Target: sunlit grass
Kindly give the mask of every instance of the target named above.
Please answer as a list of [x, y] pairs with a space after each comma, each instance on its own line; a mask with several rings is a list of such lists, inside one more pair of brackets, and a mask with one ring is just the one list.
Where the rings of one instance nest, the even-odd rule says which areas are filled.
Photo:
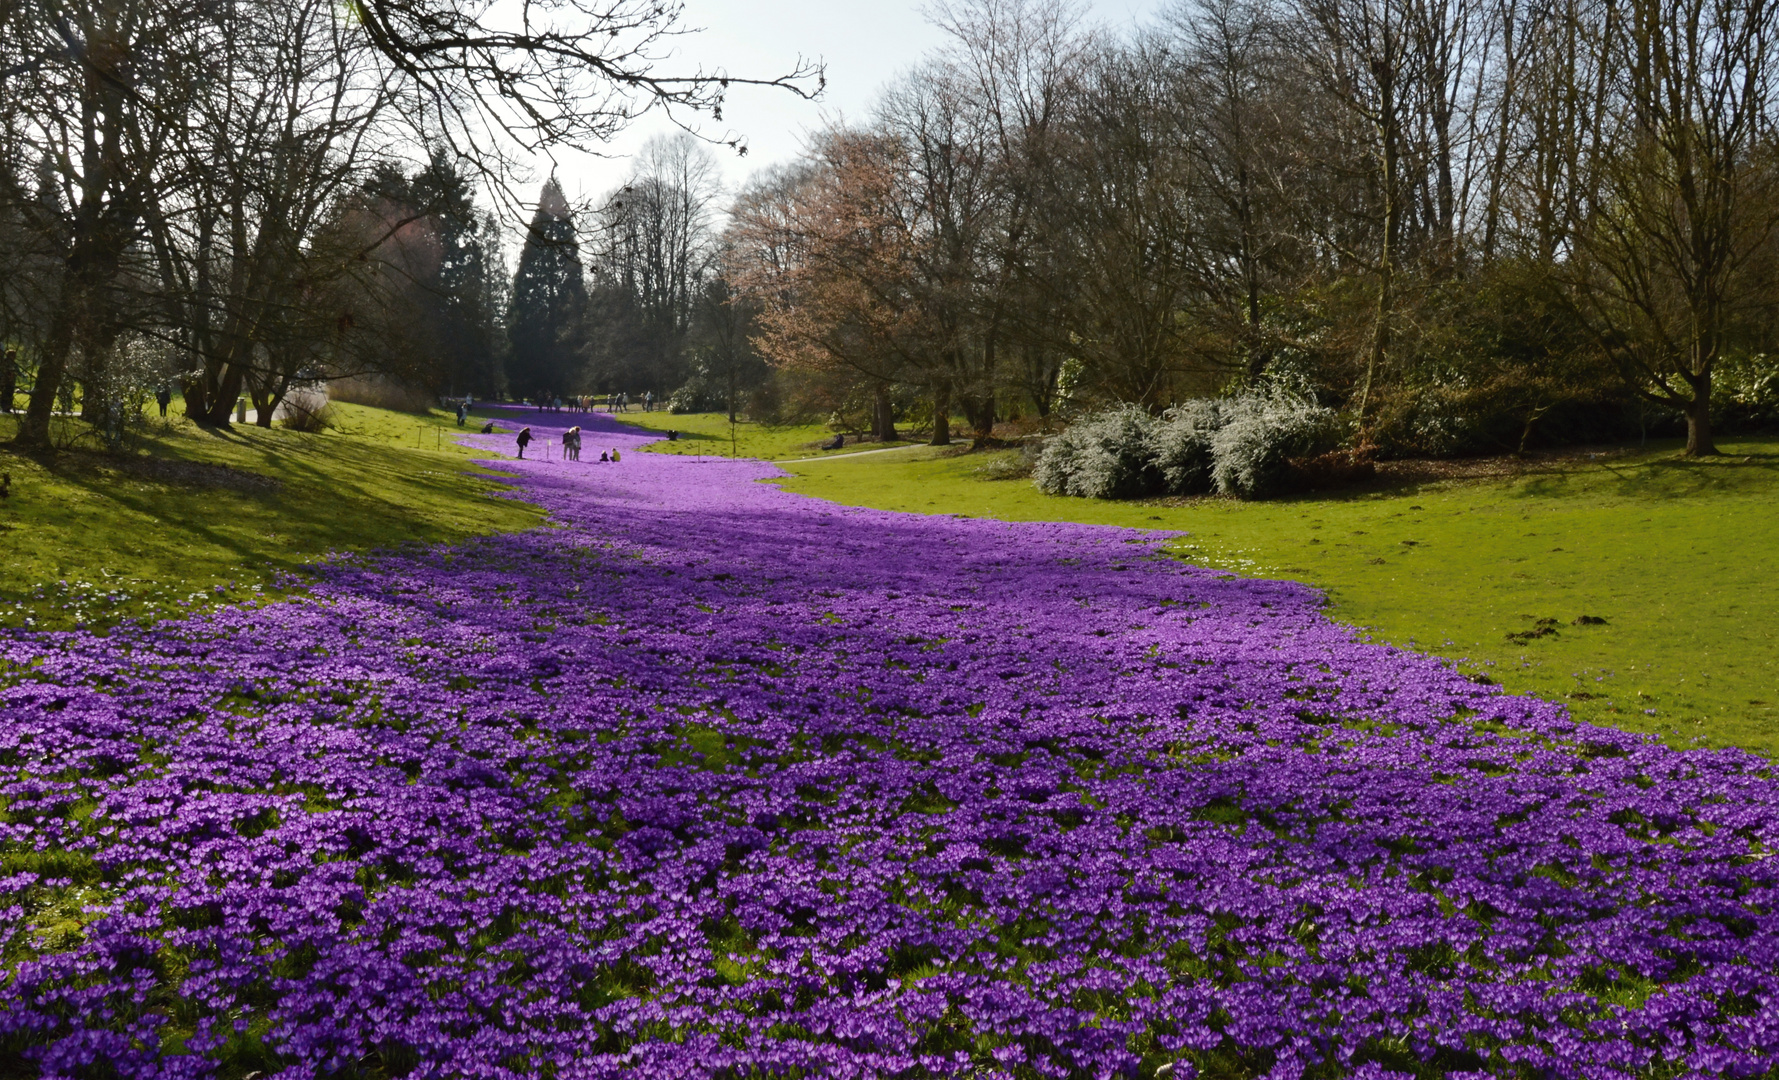
[[679, 433], [676, 441], [661, 440], [646, 447], [647, 452], [689, 455], [704, 455], [774, 460], [819, 455], [822, 443], [832, 438], [832, 432], [823, 424], [774, 426], [741, 419], [732, 427], [725, 413], [670, 414], [664, 411], [647, 413], [633, 412], [616, 414], [618, 419], [646, 430], [665, 432], [673, 429]]
[[15, 432], [16, 419], [0, 416], [0, 471], [12, 474], [11, 496], [0, 501], [0, 626], [47, 628], [109, 625], [121, 618], [168, 616], [269, 594], [280, 576], [333, 552], [360, 551], [412, 542], [444, 542], [536, 524], [540, 513], [522, 502], [488, 496], [497, 486], [450, 437], [459, 430], [447, 413], [409, 414], [334, 403], [338, 428], [317, 434], [239, 425], [226, 429], [202, 428], [180, 417], [149, 421], [118, 455], [75, 449], [47, 455], [21, 455], [4, 444]]
[[1327, 590], [1333, 616], [1366, 629], [1378, 639], [1460, 660], [1510, 689], [1562, 700], [1583, 720], [1661, 735], [1679, 746], [1698, 739], [1779, 754], [1779, 467], [1779, 439], [1729, 440], [1723, 458], [1689, 462], [1667, 445], [1644, 454], [1542, 464], [1513, 477], [1417, 483], [1255, 503], [1226, 500], [1103, 502], [1043, 495], [1026, 480], [989, 480], [982, 470], [995, 456], [924, 450], [789, 465], [785, 489], [841, 502], [887, 509], [1023, 520], [1062, 520], [1184, 531], [1171, 547], [1181, 558], [1243, 574], [1294, 579]]

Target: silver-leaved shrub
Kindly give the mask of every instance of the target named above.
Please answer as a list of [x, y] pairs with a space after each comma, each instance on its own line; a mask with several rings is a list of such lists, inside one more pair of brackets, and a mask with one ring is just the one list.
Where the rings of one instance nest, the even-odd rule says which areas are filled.
[[1292, 485], [1291, 461], [1311, 458], [1337, 447], [1340, 436], [1335, 411], [1294, 396], [1253, 393], [1229, 400], [1220, 412], [1223, 422], [1211, 439], [1212, 479], [1217, 492], [1247, 498], [1263, 497], [1280, 493]]
[[1155, 444], [1156, 464], [1168, 493], [1178, 495], [1205, 494], [1213, 490], [1213, 438], [1223, 423], [1224, 403], [1213, 399], [1193, 399], [1166, 411], [1156, 433]]
[[1247, 498], [1273, 496], [1293, 486], [1293, 463], [1335, 449], [1341, 438], [1336, 412], [1303, 397], [1269, 388], [1250, 391], [1226, 400], [1198, 399], [1173, 407], [1158, 420], [1135, 405], [1123, 405], [1083, 418], [1047, 443], [1033, 471], [1034, 482], [1046, 493], [1094, 498], [1136, 498], [1159, 494], [1188, 495], [1215, 492]]
[[1158, 421], [1138, 406], [1123, 405], [1085, 417], [1048, 442], [1033, 470], [1035, 484], [1046, 493], [1093, 498], [1136, 498], [1159, 492], [1162, 478], [1156, 465], [1155, 448]]

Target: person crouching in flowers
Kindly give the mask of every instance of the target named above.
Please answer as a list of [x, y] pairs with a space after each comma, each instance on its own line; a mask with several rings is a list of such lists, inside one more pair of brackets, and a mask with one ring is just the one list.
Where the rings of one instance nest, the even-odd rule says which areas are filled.
[[518, 450], [518, 458], [524, 459], [526, 448], [533, 439], [531, 430], [528, 426], [521, 429], [516, 438]]

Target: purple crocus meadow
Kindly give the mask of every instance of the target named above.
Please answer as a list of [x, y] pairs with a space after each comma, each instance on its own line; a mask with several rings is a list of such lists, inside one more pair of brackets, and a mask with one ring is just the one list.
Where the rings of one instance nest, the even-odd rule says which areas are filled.
[[[621, 463], [508, 462], [519, 494], [552, 510], [554, 526], [457, 546], [333, 562], [301, 600], [97, 635], [19, 633], [0, 642], [0, 1072], [55, 1076], [902, 1077], [1650, 1077], [1779, 1075], [1779, 790], [1766, 760], [1738, 751], [1683, 751], [1571, 721], [1561, 707], [1474, 684], [1436, 660], [1360, 640], [1321, 615], [1314, 590], [1188, 567], [1158, 552], [1159, 534], [1072, 525], [1000, 523], [837, 508], [760, 485], [770, 465], [625, 453]], [[514, 413], [542, 437], [579, 420], [591, 451], [638, 444], [602, 419]]]

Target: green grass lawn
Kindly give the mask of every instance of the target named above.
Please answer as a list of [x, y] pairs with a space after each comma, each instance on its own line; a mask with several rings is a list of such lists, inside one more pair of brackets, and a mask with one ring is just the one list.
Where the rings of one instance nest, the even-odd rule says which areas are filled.
[[[1298, 580], [1327, 590], [1333, 617], [1367, 629], [1377, 639], [1461, 660], [1518, 692], [1531, 692], [1567, 703], [1578, 718], [1662, 736], [1681, 746], [1698, 739], [1779, 755], [1779, 440], [1729, 440], [1724, 458], [1686, 462], [1668, 445], [1640, 454], [1533, 464], [1518, 476], [1376, 485], [1346, 493], [1249, 503], [1221, 499], [1107, 502], [1045, 496], [1025, 480], [989, 480], [980, 471], [994, 456], [914, 448], [906, 452], [789, 465], [785, 489], [857, 506], [1016, 520], [1062, 520], [1184, 531], [1171, 550], [1192, 562], [1245, 574]], [[1605, 619], [1604, 625], [1577, 625], [1582, 616]]]
[[730, 423], [725, 413], [671, 414], [663, 411], [650, 413], [634, 412], [617, 414], [617, 418], [631, 425], [653, 431], [678, 430], [679, 438], [675, 441], [659, 441], [646, 447], [647, 452], [690, 455], [733, 456], [771, 460], [820, 455], [820, 443], [832, 439], [832, 432], [823, 424], [774, 426], [743, 419], [734, 426], [732, 444]]
[[127, 452], [113, 455], [79, 450], [25, 457], [5, 446], [17, 428], [15, 418], [0, 416], [0, 471], [12, 475], [11, 496], [0, 501], [0, 626], [50, 628], [109, 625], [121, 618], [175, 614], [271, 594], [281, 572], [293, 571], [331, 552], [365, 550], [414, 542], [441, 542], [535, 525], [541, 511], [512, 499], [489, 498], [498, 485], [468, 461], [471, 452], [450, 442], [455, 420], [443, 412], [418, 415], [333, 403], [340, 427], [320, 434], [238, 425], [230, 429], [203, 429], [181, 418], [151, 422], [130, 438]]

